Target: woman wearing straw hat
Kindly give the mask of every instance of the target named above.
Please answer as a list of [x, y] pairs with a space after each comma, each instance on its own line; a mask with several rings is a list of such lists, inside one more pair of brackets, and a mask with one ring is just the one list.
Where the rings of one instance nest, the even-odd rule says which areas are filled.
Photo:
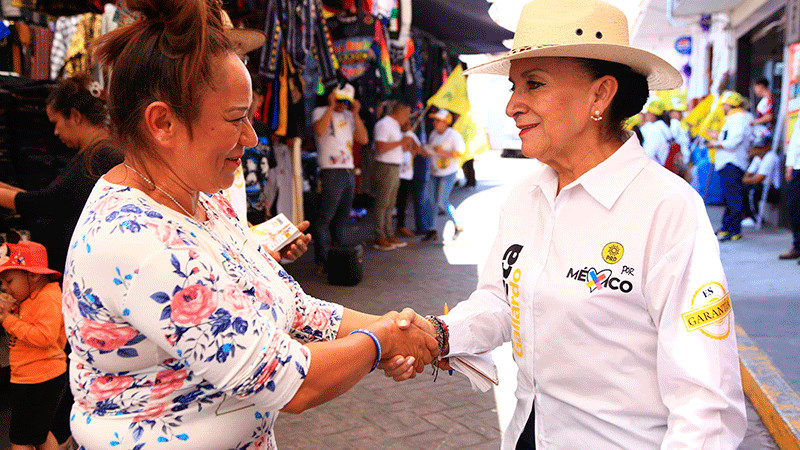
[[512, 49], [507, 55], [466, 72], [508, 75], [514, 90], [505, 111], [519, 127], [523, 154], [546, 163], [516, 186], [501, 209], [499, 230], [474, 293], [427, 328], [443, 336], [442, 355], [479, 354], [510, 340], [518, 370], [515, 412], [504, 434], [502, 448], [736, 448], [744, 435], [746, 422], [731, 304], [714, 234], [701, 198], [687, 183], [647, 157], [636, 139], [621, 130], [623, 119], [640, 111], [651, 89], [672, 89], [682, 84], [679, 72], [657, 56], [629, 46], [627, 21], [622, 11], [599, 0], [536, 0], [524, 6]]

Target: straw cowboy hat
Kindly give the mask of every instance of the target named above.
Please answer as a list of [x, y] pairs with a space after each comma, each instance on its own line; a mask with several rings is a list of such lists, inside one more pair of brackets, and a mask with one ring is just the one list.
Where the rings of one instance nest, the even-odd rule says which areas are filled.
[[630, 46], [627, 19], [621, 10], [601, 0], [534, 0], [524, 6], [515, 32], [512, 49], [503, 56], [464, 71], [466, 75], [478, 73], [508, 75], [511, 61], [515, 59], [535, 57], [571, 57], [595, 59], [620, 63], [630, 67], [634, 71], [647, 77], [649, 90], [667, 90], [679, 87], [682, 83], [682, 78], [678, 70], [656, 55]]
[[234, 28], [231, 20], [226, 11], [221, 10], [221, 18], [223, 25], [224, 32], [229, 39], [237, 46], [237, 50], [242, 56], [263, 46], [266, 42], [266, 35], [261, 31], [253, 29], [248, 29]]

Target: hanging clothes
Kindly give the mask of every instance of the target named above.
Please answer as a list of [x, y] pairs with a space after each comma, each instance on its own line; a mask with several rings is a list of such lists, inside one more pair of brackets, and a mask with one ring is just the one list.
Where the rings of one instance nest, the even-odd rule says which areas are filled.
[[35, 80], [44, 80], [49, 79], [51, 55], [50, 53], [53, 41], [53, 34], [49, 28], [38, 26], [31, 26], [33, 38], [33, 48], [31, 62], [30, 77]]
[[81, 15], [65, 16], [59, 17], [56, 21], [51, 50], [50, 79], [57, 79], [62, 68], [64, 67], [68, 49], [81, 19]]
[[93, 39], [100, 35], [101, 16], [93, 13], [85, 13], [81, 17], [78, 23], [70, 45], [67, 51], [63, 72], [65, 77], [80, 72], [85, 72], [90, 71], [93, 65], [92, 59], [92, 55], [88, 48]]

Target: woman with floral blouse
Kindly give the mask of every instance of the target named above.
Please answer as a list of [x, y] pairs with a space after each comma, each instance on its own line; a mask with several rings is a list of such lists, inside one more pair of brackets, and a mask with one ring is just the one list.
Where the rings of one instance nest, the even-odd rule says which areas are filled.
[[86, 204], [71, 241], [64, 278], [64, 308], [66, 331], [73, 350], [70, 360], [70, 382], [75, 399], [71, 422], [74, 439], [84, 448], [275, 448], [272, 430], [278, 411], [299, 412], [340, 395], [377, 366], [396, 378], [414, 377], [439, 352], [436, 340], [415, 326], [399, 329], [415, 317], [411, 310], [374, 317], [308, 296], [236, 219], [230, 204], [217, 192], [231, 185], [245, 147], [255, 145], [256, 136], [247, 118], [252, 92], [249, 75], [219, 23], [219, 4], [210, 0], [128, 0], [128, 7], [142, 15], [135, 23], [102, 36], [97, 44], [99, 59], [111, 69], [109, 100], [114, 134], [125, 153], [125, 160], [99, 180]]

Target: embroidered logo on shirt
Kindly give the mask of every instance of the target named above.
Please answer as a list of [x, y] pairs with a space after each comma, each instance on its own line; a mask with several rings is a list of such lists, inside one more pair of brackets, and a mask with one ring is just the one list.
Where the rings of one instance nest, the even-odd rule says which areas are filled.
[[[610, 268], [599, 271], [593, 267], [585, 267], [582, 269], [577, 269], [569, 268], [566, 277], [579, 281], [584, 282], [589, 289], [589, 293], [605, 288], [613, 290], [618, 290], [624, 293], [630, 293], [633, 289], [633, 283], [629, 280], [624, 280], [613, 276], [613, 272]], [[623, 270], [623, 274], [633, 275], [633, 269], [626, 268], [629, 271]]]
[[523, 247], [522, 245], [514, 244], [507, 248], [503, 256], [501, 265], [502, 269], [503, 283], [505, 289], [506, 297], [509, 301], [511, 308], [511, 319], [513, 331], [513, 345], [515, 353], [519, 357], [523, 357], [523, 349], [521, 339], [521, 312], [519, 303], [520, 291], [520, 282], [522, 277], [522, 273], [519, 267], [514, 268], [515, 263], [518, 261], [519, 255]]
[[624, 248], [620, 243], [616, 242], [610, 242], [604, 246], [602, 252], [602, 256], [603, 260], [610, 264], [615, 264], [620, 261], [624, 253]]
[[714, 339], [724, 339], [729, 335], [731, 327], [731, 304], [729, 295], [719, 282], [710, 282], [699, 288], [695, 293], [692, 299], [690, 311], [683, 313], [681, 317], [688, 332], [699, 330], [705, 335]]

